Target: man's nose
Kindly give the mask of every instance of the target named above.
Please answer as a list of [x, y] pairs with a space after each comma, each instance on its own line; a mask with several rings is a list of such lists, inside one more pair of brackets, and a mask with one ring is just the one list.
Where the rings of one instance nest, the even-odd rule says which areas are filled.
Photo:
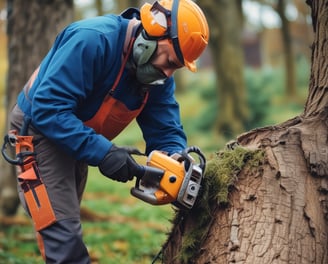
[[166, 69], [162, 69], [162, 70], [167, 77], [171, 77], [175, 71], [175, 69], [169, 68], [164, 68]]

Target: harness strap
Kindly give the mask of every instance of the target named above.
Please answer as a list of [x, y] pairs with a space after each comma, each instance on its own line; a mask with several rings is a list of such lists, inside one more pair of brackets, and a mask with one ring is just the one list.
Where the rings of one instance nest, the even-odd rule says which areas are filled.
[[128, 60], [129, 56], [131, 53], [133, 46], [134, 43], [136, 38], [135, 35], [137, 28], [138, 27], [133, 27], [131, 36], [132, 36], [128, 45], [126, 55], [125, 53], [124, 58], [121, 67], [113, 85], [107, 96], [112, 96], [114, 92], [117, 87], [123, 73], [125, 67]]

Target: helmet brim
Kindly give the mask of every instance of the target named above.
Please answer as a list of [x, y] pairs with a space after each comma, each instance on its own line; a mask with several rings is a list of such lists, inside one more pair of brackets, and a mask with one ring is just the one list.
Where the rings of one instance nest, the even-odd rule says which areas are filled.
[[197, 70], [196, 61], [189, 62], [185, 60], [184, 63], [186, 68], [192, 72], [197, 72]]

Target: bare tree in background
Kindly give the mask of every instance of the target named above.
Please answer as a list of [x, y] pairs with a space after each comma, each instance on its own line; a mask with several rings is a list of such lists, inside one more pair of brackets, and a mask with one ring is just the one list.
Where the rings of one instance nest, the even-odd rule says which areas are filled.
[[[304, 12], [304, 6], [297, 0], [273, 0], [275, 1], [267, 0], [258, 0], [259, 3], [267, 5], [271, 7], [278, 15], [280, 19], [281, 23], [281, 27], [280, 29], [282, 38], [282, 42], [284, 51], [285, 85], [285, 92], [289, 99], [295, 98], [297, 96], [296, 73], [295, 56], [293, 50], [293, 42], [291, 28], [291, 24], [286, 13], [287, 11], [287, 4], [292, 2], [298, 8], [298, 12]], [[307, 30], [305, 27], [305, 34]]]
[[[264, 157], [258, 165], [251, 167], [247, 159], [243, 160], [244, 166], [238, 174], [238, 178], [230, 192], [229, 203], [226, 207], [221, 207], [213, 200], [208, 205], [210, 212], [200, 228], [199, 221], [205, 212], [198, 207], [194, 210], [184, 214], [180, 221], [176, 221], [164, 250], [164, 263], [200, 263], [243, 263], [247, 264], [280, 263], [328, 263], [328, 156], [327, 152], [328, 124], [328, 62], [327, 58], [328, 42], [328, 0], [306, 0], [311, 9], [314, 33], [314, 41], [312, 47], [312, 59], [309, 89], [309, 94], [302, 114], [275, 126], [260, 128], [241, 135], [237, 139], [239, 146], [232, 151], [240, 149], [263, 152]], [[198, 238], [190, 242], [190, 237], [194, 234], [198, 234]], [[210, 190], [218, 187], [211, 185]]]
[[118, 9], [119, 13], [120, 12], [124, 10], [129, 7], [137, 7], [137, 9], [140, 5], [140, 2], [142, 1], [136, 0], [119, 0], [121, 1], [117, 1]]
[[281, 31], [282, 37], [285, 56], [284, 55], [285, 75], [285, 85], [286, 95], [290, 98], [295, 97], [297, 94], [296, 79], [295, 60], [292, 46], [292, 42], [290, 28], [290, 23], [285, 13], [286, 11], [286, 0], [278, 0], [277, 4], [276, 9], [281, 21]]
[[203, 10], [207, 18], [210, 29], [210, 40], [209, 45], [213, 60], [213, 65], [216, 76], [218, 100], [219, 109], [215, 127], [218, 132], [228, 137], [234, 136], [243, 131], [244, 125], [248, 118], [248, 111], [246, 95], [246, 89], [243, 72], [244, 64], [243, 52], [241, 38], [243, 19], [241, 9], [241, 0], [199, 0], [197, 2]]
[[[68, 0], [64, 1], [58, 0], [47, 0], [42, 1], [36, 0], [7, 0], [8, 21], [7, 24], [8, 46], [8, 75], [6, 89], [6, 108], [7, 114], [11, 110], [16, 101], [16, 97], [31, 74], [41, 61], [53, 42], [58, 32], [66, 25], [73, 20], [73, 0]], [[0, 159], [1, 176], [0, 179], [0, 213], [4, 215], [11, 215], [15, 214], [19, 204], [18, 200], [16, 179], [15, 175], [14, 168], [2, 159]], [[9, 127], [7, 123], [6, 130]]]

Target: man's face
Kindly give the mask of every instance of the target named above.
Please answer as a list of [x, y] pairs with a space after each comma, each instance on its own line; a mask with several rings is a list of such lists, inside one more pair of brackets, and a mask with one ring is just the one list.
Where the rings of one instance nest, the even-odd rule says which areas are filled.
[[183, 66], [176, 56], [173, 46], [170, 40], [168, 39], [164, 39], [162, 40], [158, 40], [157, 47], [157, 48], [150, 63], [156, 68], [161, 71], [168, 77], [172, 76], [174, 72], [178, 69], [183, 67]]
[[183, 66], [177, 57], [174, 48], [170, 39], [165, 39], [157, 40], [147, 39], [141, 32], [134, 43], [133, 50], [133, 57], [136, 67], [136, 76], [138, 80], [142, 83], [147, 84], [163, 84], [165, 80], [173, 75], [174, 71], [182, 67]]

